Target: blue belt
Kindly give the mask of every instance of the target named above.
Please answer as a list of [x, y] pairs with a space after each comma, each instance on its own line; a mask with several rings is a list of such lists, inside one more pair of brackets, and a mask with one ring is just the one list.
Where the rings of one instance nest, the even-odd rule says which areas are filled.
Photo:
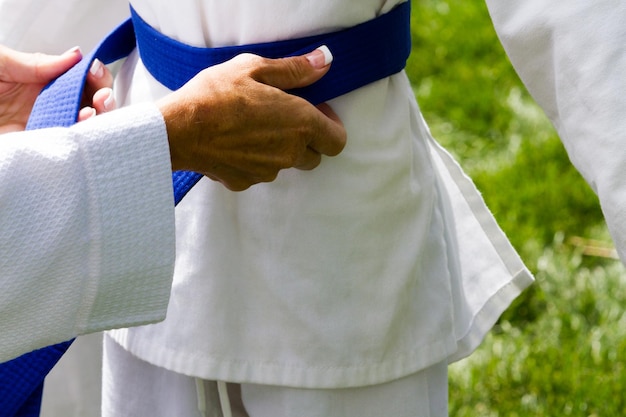
[[[38, 97], [27, 125], [27, 130], [57, 126], [68, 127], [76, 122], [87, 72], [95, 57], [107, 64], [125, 57], [137, 46], [143, 63], [150, 73], [161, 83], [172, 90], [176, 90], [203, 69], [226, 61], [239, 54], [247, 52], [270, 58], [300, 55], [311, 51], [322, 45], [327, 45], [333, 54], [334, 59], [330, 70], [322, 79], [310, 86], [289, 91], [315, 104], [319, 104], [396, 73], [403, 69], [411, 49], [410, 20], [410, 1], [406, 1], [386, 14], [357, 26], [334, 33], [284, 41], [218, 48], [199, 48], [183, 44], [163, 35], [151, 27], [131, 8], [131, 18], [122, 24], [76, 66], [45, 88]], [[68, 348], [72, 340], [31, 352], [0, 365], [0, 416], [39, 416], [44, 378]], [[178, 171], [173, 173], [174, 198], [176, 205], [202, 176], [194, 172]]]

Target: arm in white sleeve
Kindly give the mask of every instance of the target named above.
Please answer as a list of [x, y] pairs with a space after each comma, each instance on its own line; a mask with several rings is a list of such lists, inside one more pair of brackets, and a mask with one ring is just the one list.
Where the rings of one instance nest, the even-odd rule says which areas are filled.
[[0, 43], [20, 51], [57, 54], [77, 45], [87, 52], [110, 31], [130, 15], [129, 8], [127, 0], [108, 0], [104, 1], [92, 0], [0, 0]]
[[152, 103], [125, 108], [96, 117], [69, 128], [56, 128], [0, 135], [0, 362], [37, 348], [62, 341], [84, 333], [157, 321], [164, 318], [170, 291], [175, 253], [174, 212], [170, 157], [165, 125], [160, 112]]
[[573, 163], [598, 195], [610, 231], [622, 260], [626, 260], [626, 2], [604, 1], [487, 0], [491, 15], [498, 34], [513, 65], [530, 92], [554, 124]]

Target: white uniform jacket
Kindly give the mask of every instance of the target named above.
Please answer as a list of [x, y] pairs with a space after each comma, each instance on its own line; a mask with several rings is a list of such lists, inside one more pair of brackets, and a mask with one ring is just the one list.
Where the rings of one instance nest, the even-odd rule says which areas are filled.
[[164, 318], [171, 285], [174, 257], [174, 215], [169, 154], [165, 128], [160, 112], [151, 103], [131, 107], [92, 119], [68, 129], [58, 128], [0, 135], [0, 362], [37, 348], [67, 340], [84, 333], [157, 321]]

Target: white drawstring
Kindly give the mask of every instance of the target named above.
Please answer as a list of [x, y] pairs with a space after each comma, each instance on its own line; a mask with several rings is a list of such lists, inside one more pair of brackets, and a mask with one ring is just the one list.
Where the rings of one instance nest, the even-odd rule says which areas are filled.
[[218, 392], [222, 411], [223, 417], [232, 417], [232, 413], [230, 401], [227, 389], [227, 384], [223, 381], [217, 381]]
[[[212, 417], [214, 413], [208, 414], [207, 401], [207, 382], [211, 384], [209, 395], [213, 397], [211, 401], [215, 401], [214, 392], [214, 383], [206, 381], [200, 378], [195, 378], [197, 397], [197, 407], [202, 416], [203, 417]], [[227, 383], [223, 381], [217, 381], [217, 392], [219, 399], [222, 417], [232, 417], [232, 412], [229, 395], [228, 394]]]
[[198, 411], [201, 413], [202, 417], [208, 417], [207, 413], [205, 388], [204, 385], [204, 380], [199, 378], [195, 378], [197, 397], [198, 407]]

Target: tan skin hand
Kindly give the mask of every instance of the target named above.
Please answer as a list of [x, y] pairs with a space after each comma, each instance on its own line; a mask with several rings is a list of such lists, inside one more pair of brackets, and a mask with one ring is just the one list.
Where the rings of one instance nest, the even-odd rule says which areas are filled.
[[[22, 53], [0, 45], [0, 133], [24, 130], [33, 105], [37, 96], [43, 87], [80, 61], [82, 57], [80, 50], [76, 48], [72, 49], [61, 55], [56, 56], [41, 54]], [[91, 103], [91, 99], [84, 101], [84, 105], [93, 105], [97, 112], [104, 112], [104, 108], [101, 89], [112, 86], [112, 76], [105, 67], [104, 73], [97, 77], [92, 74], [89, 75], [85, 92], [85, 97], [92, 97], [99, 91], [100, 98]], [[93, 113], [89, 111], [82, 116], [89, 116]]]
[[268, 182], [274, 180], [281, 169], [290, 168], [313, 169], [321, 162], [321, 155], [335, 156], [345, 147], [346, 133], [340, 120], [328, 105], [313, 106], [305, 100], [282, 91], [311, 84], [321, 78], [328, 70], [329, 66], [314, 67], [304, 56], [274, 60], [243, 54], [226, 63], [204, 70], [179, 90], [156, 102], [165, 118], [169, 138], [173, 169], [193, 170], [221, 182], [230, 190], [243, 190], [258, 182]]

